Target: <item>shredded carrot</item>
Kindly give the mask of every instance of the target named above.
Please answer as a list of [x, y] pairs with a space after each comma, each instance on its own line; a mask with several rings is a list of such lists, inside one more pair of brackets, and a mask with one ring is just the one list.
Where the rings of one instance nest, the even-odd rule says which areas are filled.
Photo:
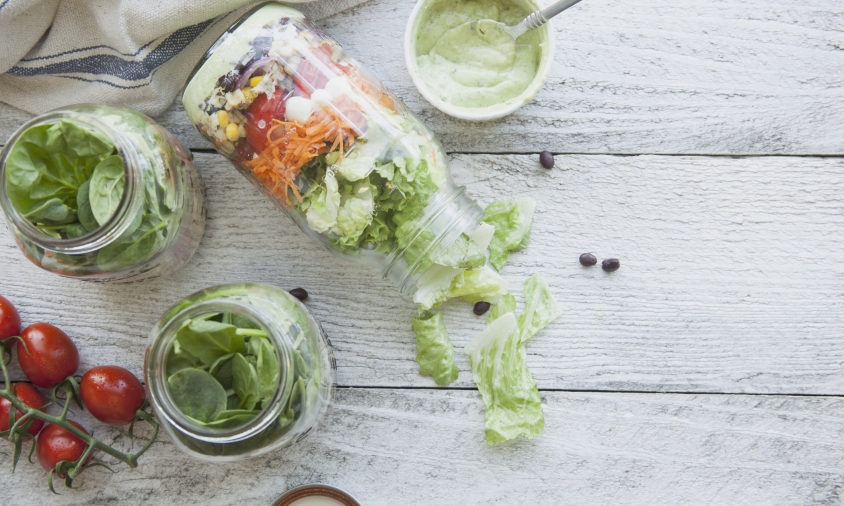
[[303, 166], [318, 156], [340, 149], [340, 156], [342, 161], [344, 147], [353, 144], [356, 137], [362, 135], [366, 123], [365, 119], [352, 102], [343, 100], [333, 106], [314, 113], [305, 124], [297, 121], [282, 121], [275, 119], [266, 134], [267, 143], [263, 150], [252, 160], [244, 164], [250, 169], [257, 180], [287, 207], [291, 205], [290, 192], [301, 203], [302, 197], [294, 181], [299, 175]]

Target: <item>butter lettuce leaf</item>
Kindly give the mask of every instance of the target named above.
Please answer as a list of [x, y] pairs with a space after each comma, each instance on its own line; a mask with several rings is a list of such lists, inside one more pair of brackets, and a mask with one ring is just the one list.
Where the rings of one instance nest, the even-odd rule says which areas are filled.
[[529, 241], [533, 215], [536, 203], [532, 198], [521, 198], [509, 200], [493, 202], [486, 208], [482, 221], [496, 228], [489, 246], [490, 252], [489, 262], [496, 270], [500, 270], [506, 262], [510, 252], [522, 249], [528, 245]]
[[370, 183], [359, 183], [348, 189], [344, 189], [341, 206], [337, 214], [336, 227], [331, 230], [341, 236], [340, 243], [344, 245], [353, 246], [357, 245], [361, 236], [373, 220], [374, 202]]
[[529, 339], [556, 319], [562, 314], [562, 310], [551, 294], [547, 283], [539, 274], [535, 274], [527, 279], [524, 286], [525, 308], [518, 318], [518, 323], [521, 333], [520, 342], [523, 343]]
[[448, 385], [458, 378], [458, 370], [454, 360], [454, 350], [443, 322], [441, 312], [432, 313], [427, 311], [412, 319], [412, 329], [416, 336], [417, 355], [416, 359], [420, 366], [420, 374], [431, 376], [438, 385]]
[[545, 422], [538, 389], [527, 367], [524, 349], [521, 345], [520, 332], [514, 313], [506, 313], [494, 321], [465, 347], [468, 356], [473, 376], [486, 407], [485, 416], [485, 430], [487, 444], [499, 443], [522, 436], [531, 439], [543, 431]]

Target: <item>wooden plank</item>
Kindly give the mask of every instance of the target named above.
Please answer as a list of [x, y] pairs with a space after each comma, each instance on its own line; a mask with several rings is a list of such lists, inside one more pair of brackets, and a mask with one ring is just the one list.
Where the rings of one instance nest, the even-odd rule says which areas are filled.
[[[669, 0], [632, 1], [610, 0], [583, 2], [554, 21], [557, 35], [556, 60], [550, 79], [536, 100], [504, 120], [482, 124], [473, 124], [448, 118], [423, 100], [408, 77], [403, 54], [403, 34], [414, 0], [372, 2], [319, 22], [322, 26], [431, 126], [450, 152], [537, 152], [547, 149], [556, 152], [702, 154], [842, 154], [844, 150], [844, 5], [836, 0], [787, 1]], [[188, 122], [178, 103], [159, 119], [193, 148], [210, 148]], [[0, 107], [0, 136], [4, 141], [20, 121], [20, 114]]]
[[[844, 481], [844, 447], [841, 443], [844, 405], [841, 398], [821, 398], [593, 393], [544, 393], [547, 431], [533, 440], [489, 448], [483, 440], [483, 406], [475, 391], [341, 390], [325, 427], [298, 446], [250, 461], [212, 466], [180, 454], [164, 435], [141, 460], [138, 468], [115, 467], [117, 474], [94, 468], [80, 477], [78, 490], [59, 489], [60, 497], [48, 492], [42, 469], [23, 461], [14, 475], [9, 475], [8, 456], [0, 457], [5, 488], [4, 505], [126, 504], [219, 505], [241, 504], [268, 505], [288, 487], [318, 481], [344, 488], [366, 505], [426, 504], [431, 506], [463, 504], [576, 504], [580, 505], [727, 504], [838, 504]], [[115, 428], [93, 426], [99, 436], [126, 445], [126, 438]]]
[[[459, 155], [452, 158], [454, 175], [483, 205], [500, 198], [528, 195], [538, 200], [532, 242], [524, 252], [514, 254], [502, 273], [519, 299], [523, 280], [537, 272], [545, 277], [565, 310], [564, 316], [527, 345], [532, 371], [542, 389], [844, 394], [844, 291], [844, 237], [844, 159], [787, 157], [557, 156], [557, 169], [546, 171], [530, 156]], [[208, 223], [202, 247], [188, 266], [172, 277], [131, 286], [86, 284], [48, 274], [25, 261], [8, 233], [0, 234], [0, 291], [21, 308], [25, 322], [50, 321], [66, 329], [81, 345], [83, 369], [102, 363], [117, 363], [139, 373], [147, 334], [160, 314], [178, 299], [204, 287], [225, 282], [261, 281], [287, 288], [303, 286], [312, 293], [308, 304], [334, 344], [341, 386], [432, 386], [431, 378], [419, 377], [409, 320], [416, 309], [373, 271], [353, 265], [320, 250], [219, 155], [199, 154], [196, 159], [208, 188]], [[473, 387], [462, 347], [484, 327], [484, 320], [473, 315], [469, 305], [456, 300], [445, 306], [446, 323], [456, 348], [460, 377], [454, 386]], [[576, 258], [584, 251], [621, 259], [622, 269], [612, 274], [580, 267]]]

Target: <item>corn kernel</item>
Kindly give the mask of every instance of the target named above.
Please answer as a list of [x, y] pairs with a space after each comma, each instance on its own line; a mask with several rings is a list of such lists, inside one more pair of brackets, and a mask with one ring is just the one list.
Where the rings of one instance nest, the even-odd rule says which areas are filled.
[[238, 140], [239, 136], [239, 129], [237, 124], [233, 123], [229, 123], [225, 130], [226, 136], [230, 142], [234, 142]]
[[221, 127], [226, 128], [230, 123], [229, 116], [226, 110], [220, 110], [218, 111], [217, 112], [217, 116], [218, 122]]
[[251, 78], [250, 77], [249, 83], [250, 87], [254, 87], [258, 85], [262, 80], [264, 76], [255, 76]]

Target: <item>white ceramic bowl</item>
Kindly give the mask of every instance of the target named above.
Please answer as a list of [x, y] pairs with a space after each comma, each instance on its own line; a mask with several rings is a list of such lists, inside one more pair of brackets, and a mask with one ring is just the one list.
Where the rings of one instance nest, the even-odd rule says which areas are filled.
[[[437, 0], [418, 0], [411, 14], [406, 29], [404, 47], [406, 64], [413, 83], [424, 98], [442, 112], [457, 118], [472, 121], [486, 121], [500, 118], [510, 114], [535, 98], [546, 82], [554, 59], [554, 50], [555, 46], [554, 33], [550, 22], [537, 29], [543, 32], [542, 54], [536, 76], [529, 86], [518, 96], [499, 104], [480, 108], [472, 108], [457, 106], [444, 101], [432, 93], [424, 83], [418, 70], [415, 47], [416, 43], [416, 32], [423, 7]], [[545, 6], [537, 0], [521, 0], [525, 6], [535, 11]]]

